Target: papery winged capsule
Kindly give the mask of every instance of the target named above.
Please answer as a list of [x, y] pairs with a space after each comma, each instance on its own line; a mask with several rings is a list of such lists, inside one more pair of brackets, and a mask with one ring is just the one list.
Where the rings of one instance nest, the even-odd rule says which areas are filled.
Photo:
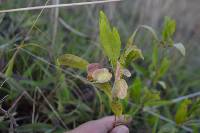
[[93, 80], [94, 80], [99, 83], [104, 83], [110, 81], [112, 77], [112, 75], [108, 70], [107, 68], [102, 68], [100, 69], [96, 69], [92, 74], [92, 76]]
[[129, 70], [127, 69], [122, 69], [123, 76], [124, 75], [127, 77], [131, 77], [131, 74]]
[[92, 63], [88, 65], [87, 68], [87, 74], [88, 72], [87, 79], [90, 80], [88, 81], [93, 80], [92, 75], [95, 70], [100, 69], [103, 67], [98, 63]]
[[115, 81], [115, 82], [113, 90], [113, 95], [114, 97], [118, 97], [120, 99], [124, 99], [127, 95], [128, 86], [125, 80], [123, 79], [122, 79]]

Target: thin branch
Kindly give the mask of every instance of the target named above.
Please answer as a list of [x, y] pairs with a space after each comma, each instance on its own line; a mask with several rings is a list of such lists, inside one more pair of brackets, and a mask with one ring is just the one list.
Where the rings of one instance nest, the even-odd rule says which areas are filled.
[[103, 1], [99, 1], [85, 2], [76, 3], [60, 4], [54, 5], [38, 6], [28, 7], [22, 8], [8, 9], [4, 10], [0, 10], [0, 13], [7, 13], [12, 12], [27, 11], [33, 10], [46, 9], [53, 8], [68, 7], [72, 7], [76, 6], [89, 5], [100, 4], [113, 2], [124, 1], [122, 0], [101, 0]]

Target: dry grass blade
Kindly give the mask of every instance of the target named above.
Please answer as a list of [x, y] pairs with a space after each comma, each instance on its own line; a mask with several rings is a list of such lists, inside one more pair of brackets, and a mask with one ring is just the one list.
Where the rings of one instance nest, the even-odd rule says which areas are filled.
[[[57, 33], [58, 27], [58, 22], [59, 12], [59, 8], [52, 8], [51, 14], [52, 28], [52, 43], [53, 49], [54, 47], [56, 44], [55, 45]], [[61, 0], [52, 0], [52, 4], [57, 5], [59, 5], [60, 1]]]
[[4, 100], [5, 102], [5, 99], [9, 96], [8, 95], [4, 96], [1, 100], [0, 98], [0, 105]]
[[76, 3], [60, 4], [54, 5], [38, 6], [32, 7], [18, 8], [14, 9], [0, 10], [0, 13], [17, 12], [22, 11], [24, 11], [36, 10], [43, 9], [55, 8], [66, 7], [71, 7], [76, 6], [89, 5], [100, 4], [113, 2], [124, 1], [122, 0], [104, 0], [102, 1], [98, 1], [84, 2]]
[[200, 96], [200, 92], [196, 92], [185, 96], [182, 96], [172, 100], [172, 103], [176, 103], [184, 100], [187, 99], [195, 97]]
[[[159, 118], [160, 119], [169, 123], [173, 125], [177, 125], [176, 126], [178, 125], [173, 121], [165, 117], [150, 110], [151, 109], [144, 108], [143, 111], [146, 112], [147, 112], [147, 113]], [[181, 128], [188, 132], [192, 133], [194, 131], [192, 129], [183, 125], [181, 125], [180, 128]]]
[[37, 87], [38, 92], [39, 92], [47, 104], [51, 109], [56, 116], [65, 128], [68, 129], [68, 127], [67, 126], [58, 113], [50, 103], [43, 93], [39, 87]]
[[196, 92], [188, 95], [182, 96], [181, 96], [177, 98], [171, 100], [170, 99], [168, 103], [162, 105], [151, 107], [151, 109], [155, 109], [163, 106], [166, 105], [174, 104], [182, 101], [186, 99], [188, 99], [200, 96], [200, 92]]
[[[144, 107], [143, 110], [143, 112], [145, 112], [151, 115], [160, 119], [161, 120], [171, 124], [179, 127], [188, 132], [192, 133], [193, 131], [194, 130], [190, 128], [183, 125], [180, 125], [180, 126], [176, 124], [177, 123], [172, 120], [167, 118], [166, 117], [155, 112], [157, 110], [148, 107]], [[131, 102], [129, 102], [130, 105], [135, 107], [139, 106]]]
[[81, 32], [80, 32], [69, 25], [61, 18], [59, 18], [59, 22], [68, 30], [79, 36], [87, 38], [89, 37], [85, 34]]
[[30, 93], [26, 93], [28, 92], [24, 90], [20, 95], [14, 102], [10, 108], [9, 108], [8, 112], [11, 112], [12, 110], [18, 103], [23, 97], [25, 97], [32, 101], [33, 103], [34, 101], [30, 95], [28, 94]]

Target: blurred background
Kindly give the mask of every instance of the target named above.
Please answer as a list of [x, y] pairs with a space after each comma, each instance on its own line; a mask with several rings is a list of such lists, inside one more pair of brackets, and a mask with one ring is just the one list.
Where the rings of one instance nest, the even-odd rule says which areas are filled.
[[[163, 95], [163, 98], [168, 100], [195, 93], [200, 92], [200, 48], [199, 44], [200, 38], [200, 15], [199, 0], [136, 0], [125, 0], [120, 2], [113, 2], [102, 4], [46, 9], [42, 10], [27, 11], [4, 13], [0, 13], [0, 76], [1, 80], [0, 91], [0, 132], [61, 132], [67, 129], [71, 129], [86, 121], [112, 114], [108, 105], [104, 104], [106, 100], [103, 96], [103, 106], [99, 101], [96, 91], [93, 87], [85, 83], [82, 79], [86, 76], [85, 72], [80, 71], [64, 67], [64, 71], [58, 71], [56, 67], [56, 59], [61, 55], [67, 53], [75, 54], [92, 62], [106, 62], [99, 43], [98, 32], [99, 11], [103, 10], [111, 21], [119, 30], [123, 45], [125, 45], [127, 40], [138, 26], [143, 24], [148, 25], [154, 28], [160, 38], [165, 16], [169, 16], [177, 21], [177, 29], [174, 38], [175, 43], [182, 42], [186, 49], [186, 56], [183, 58], [179, 52], [170, 51], [171, 65], [166, 75], [163, 79], [167, 85], [167, 89]], [[187, 132], [187, 131], [172, 123], [160, 120], [156, 129], [154, 129], [156, 117], [145, 114], [133, 117], [134, 121], [131, 125], [131, 132], [136, 132], [140, 133], [147, 132], [158, 132], [167, 127], [175, 130], [173, 132]], [[0, 10], [50, 4], [82, 2], [87, 0], [45, 0], [41, 1], [37, 0], [0, 0]], [[142, 48], [145, 59], [143, 64], [144, 68], [149, 61], [152, 53], [151, 34], [140, 32], [137, 39], [138, 48]], [[176, 107], [177, 108], [179, 103], [169, 106], [163, 107], [162, 111], [156, 111], [160, 114], [173, 121]], [[186, 125], [198, 132], [198, 127], [200, 126], [199, 115], [195, 116], [195, 127], [190, 123]], [[132, 68], [132, 72], [136, 77], [137, 73]], [[20, 46], [23, 42], [27, 46]], [[199, 99], [196, 96], [194, 100]]]

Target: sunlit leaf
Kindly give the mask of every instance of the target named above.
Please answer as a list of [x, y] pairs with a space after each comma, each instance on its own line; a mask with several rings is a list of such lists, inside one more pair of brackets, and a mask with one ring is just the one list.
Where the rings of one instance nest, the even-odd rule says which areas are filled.
[[98, 83], [104, 83], [110, 81], [112, 77], [112, 74], [107, 70], [109, 69], [103, 68], [102, 69], [98, 69], [93, 72], [92, 74], [92, 78]]
[[168, 45], [173, 46], [173, 42], [172, 38], [176, 29], [176, 24], [175, 20], [174, 20], [169, 17], [165, 17], [164, 27], [163, 28], [162, 32], [162, 36], [163, 42], [166, 44], [170, 44]]
[[64, 65], [69, 67], [81, 69], [85, 69], [86, 70], [89, 63], [85, 60], [77, 56], [70, 54], [65, 54], [61, 56], [57, 59], [58, 64], [60, 65]]
[[123, 108], [122, 104], [118, 101], [112, 101], [111, 104], [111, 108], [113, 112], [116, 116], [118, 116], [122, 115], [123, 109]]
[[118, 32], [116, 28], [111, 28], [110, 24], [105, 14], [101, 11], [100, 14], [99, 28], [100, 32], [100, 41], [103, 48], [104, 52], [111, 62], [112, 66], [115, 66], [118, 59], [120, 55], [121, 43], [120, 37]]
[[115, 83], [113, 88], [113, 92], [112, 92], [114, 97], [118, 97], [120, 99], [124, 99], [127, 95], [128, 86], [125, 80], [123, 79], [122, 79], [115, 81]]
[[182, 102], [180, 104], [178, 108], [176, 113], [175, 118], [177, 124], [181, 124], [185, 122], [188, 118], [188, 107], [191, 103], [191, 100], [185, 99], [187, 100], [185, 100]]
[[175, 46], [174, 47], [184, 56], [185, 56], [185, 52], [186, 54], [185, 49], [185, 48], [183, 44], [181, 43], [177, 43], [173, 45]]

